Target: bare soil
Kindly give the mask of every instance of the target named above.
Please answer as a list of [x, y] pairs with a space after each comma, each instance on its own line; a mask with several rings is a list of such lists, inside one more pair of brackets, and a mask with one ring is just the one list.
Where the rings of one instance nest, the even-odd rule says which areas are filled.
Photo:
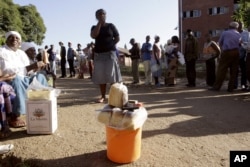
[[[237, 90], [233, 93], [227, 93], [225, 84], [220, 92], [214, 92], [208, 91], [205, 85], [204, 79], [200, 79], [195, 88], [189, 88], [185, 87], [186, 81], [184, 78], [178, 80], [178, 84], [174, 87], [165, 87], [157, 88], [142, 85], [128, 85], [129, 99], [135, 99], [143, 103], [148, 112], [148, 118], [143, 126], [142, 139], [141, 156], [137, 161], [126, 164], [118, 164], [111, 161], [107, 158], [106, 151], [106, 135], [105, 126], [97, 121], [95, 110], [103, 108], [104, 104], [94, 103], [99, 96], [99, 90], [97, 86], [92, 83], [90, 79], [73, 79], [68, 78], [56, 80], [56, 86], [63, 91], [58, 98], [58, 128], [54, 134], [50, 135], [31, 135], [26, 133], [26, 128], [12, 129], [12, 135], [0, 143], [12, 143], [15, 147], [11, 152], [3, 156], [0, 163], [4, 167], [14, 161], [10, 156], [14, 156], [26, 161], [26, 165], [31, 164], [30, 166], [63, 167], [112, 167], [116, 166], [157, 167], [229, 167], [229, 154], [231, 150], [250, 150], [250, 108], [249, 92], [244, 92]], [[125, 83], [131, 83], [131, 77], [125, 76]]]

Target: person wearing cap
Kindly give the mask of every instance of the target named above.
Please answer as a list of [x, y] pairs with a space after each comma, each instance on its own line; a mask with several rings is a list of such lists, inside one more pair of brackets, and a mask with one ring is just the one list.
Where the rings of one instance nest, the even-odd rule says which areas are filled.
[[96, 18], [98, 22], [97, 23], [97, 24], [92, 26], [90, 35], [94, 40], [95, 38], [94, 59], [93, 63], [94, 65], [93, 76], [92, 81], [96, 84], [98, 84], [100, 89], [101, 95], [100, 99], [97, 100], [98, 103], [102, 103], [105, 102], [106, 98], [106, 87], [107, 83], [113, 84], [114, 83], [121, 82], [122, 80], [120, 69], [118, 62], [118, 59], [116, 53], [116, 44], [119, 42], [120, 38], [119, 33], [117, 29], [114, 24], [110, 23], [106, 23], [106, 11], [103, 9], [98, 9], [95, 13]]
[[239, 49], [241, 36], [239, 32], [237, 31], [239, 24], [236, 22], [231, 22], [229, 25], [229, 29], [225, 31], [223, 31], [218, 41], [222, 51], [221, 56], [218, 67], [216, 76], [216, 80], [213, 86], [210, 90], [218, 91], [220, 90], [226, 76], [228, 69], [230, 70], [229, 74], [230, 74], [227, 91], [232, 93], [235, 87], [235, 81], [236, 79], [239, 66]]
[[21, 36], [18, 32], [14, 31], [10, 31], [6, 33], [6, 44], [0, 48], [0, 69], [2, 74], [1, 78], [11, 85], [14, 89], [16, 94], [12, 107], [12, 113], [9, 117], [9, 125], [16, 128], [25, 126], [25, 121], [19, 118], [21, 115], [26, 113], [25, 98], [26, 100], [26, 90], [32, 81], [35, 76], [39, 82], [47, 87], [47, 82], [45, 77], [41, 74], [37, 74], [32, 76], [27, 76], [28, 72], [32, 70], [36, 70], [41, 68], [45, 65], [42, 61], [31, 64], [28, 57], [24, 51], [19, 48], [21, 44]]
[[131, 53], [130, 57], [132, 61], [132, 72], [133, 80], [132, 84], [138, 84], [140, 82], [139, 77], [139, 64], [141, 56], [140, 46], [139, 45], [135, 40], [133, 37], [131, 40], [130, 38], [130, 43], [132, 46], [132, 48], [128, 51]]

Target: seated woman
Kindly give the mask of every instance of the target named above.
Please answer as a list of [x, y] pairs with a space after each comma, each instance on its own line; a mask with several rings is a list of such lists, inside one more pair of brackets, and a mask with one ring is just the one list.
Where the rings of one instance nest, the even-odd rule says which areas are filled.
[[21, 35], [15, 31], [11, 31], [6, 33], [5, 38], [6, 36], [6, 44], [0, 48], [0, 69], [2, 73], [2, 80], [6, 82], [12, 86], [16, 94], [12, 108], [12, 113], [10, 117], [8, 122], [11, 127], [22, 127], [26, 125], [25, 121], [20, 119], [21, 115], [26, 113], [26, 108], [25, 104], [26, 96], [26, 90], [32, 81], [35, 76], [39, 82], [47, 87], [47, 81], [44, 75], [40, 73], [36, 73], [33, 75], [27, 76], [28, 72], [32, 70], [36, 70], [40, 69], [46, 65], [42, 62], [37, 62], [30, 64], [28, 56], [23, 51], [19, 49], [21, 42]]
[[[0, 139], [3, 138], [8, 137], [11, 133], [11, 131], [8, 125], [7, 116], [11, 114], [12, 112], [12, 106], [15, 96], [16, 96], [14, 90], [11, 85], [10, 85], [3, 81], [1, 81], [2, 79], [0, 78], [0, 122], [1, 128], [0, 135]], [[0, 76], [1, 76], [1, 70], [0, 72]]]

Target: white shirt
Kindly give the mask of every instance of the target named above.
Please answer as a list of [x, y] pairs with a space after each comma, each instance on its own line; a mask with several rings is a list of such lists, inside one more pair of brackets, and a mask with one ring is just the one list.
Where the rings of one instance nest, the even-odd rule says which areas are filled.
[[15, 52], [6, 45], [5, 45], [0, 48], [0, 69], [5, 76], [7, 74], [12, 75], [14, 74], [25, 77], [27, 73], [26, 66], [28, 66], [30, 64], [29, 59], [25, 52], [19, 49], [18, 48]]

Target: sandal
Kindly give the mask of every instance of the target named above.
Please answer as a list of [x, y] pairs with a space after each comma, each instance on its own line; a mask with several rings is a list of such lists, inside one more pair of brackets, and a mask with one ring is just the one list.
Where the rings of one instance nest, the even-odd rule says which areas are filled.
[[1, 130], [0, 135], [0, 139], [6, 138], [10, 136], [11, 134], [11, 130], [9, 129], [4, 129], [6, 130]]
[[104, 103], [105, 102], [105, 98], [101, 98], [96, 101], [98, 103]]
[[10, 119], [8, 123], [10, 127], [15, 128], [25, 127], [26, 125], [25, 121], [24, 121], [19, 118], [14, 118], [16, 119]]

